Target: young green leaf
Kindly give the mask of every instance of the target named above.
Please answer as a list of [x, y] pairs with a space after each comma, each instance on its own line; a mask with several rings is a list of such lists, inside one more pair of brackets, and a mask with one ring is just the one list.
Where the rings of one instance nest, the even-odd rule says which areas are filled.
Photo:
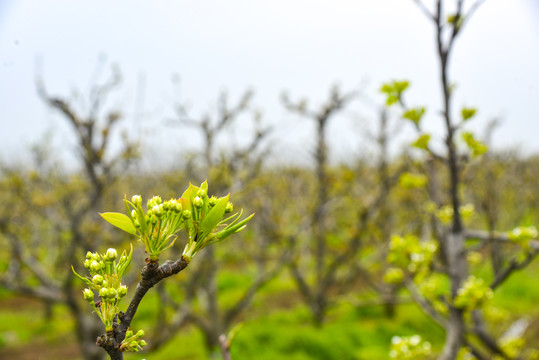
[[238, 223], [228, 227], [218, 233], [217, 233], [215, 237], [211, 239], [210, 243], [215, 243], [223, 240], [229, 236], [235, 233], [239, 232], [244, 229], [247, 223], [251, 220], [254, 215], [254, 213], [248, 217]]
[[127, 216], [121, 213], [109, 212], [104, 213], [99, 213], [106, 221], [128, 233], [134, 235], [136, 234], [136, 230], [130, 218]]
[[423, 134], [419, 136], [411, 145], [416, 148], [428, 151], [429, 149], [428, 145], [429, 147], [430, 135], [428, 134]]
[[94, 287], [94, 285], [91, 280], [78, 274], [74, 269], [72, 265], [72, 270], [75, 275], [86, 284], [90, 286], [90, 287]]
[[425, 107], [420, 107], [422, 108], [415, 108], [409, 109], [403, 113], [402, 117], [406, 119], [408, 119], [415, 123], [417, 126], [425, 112]]
[[200, 189], [204, 191], [207, 195], [208, 189], [208, 184], [206, 179], [200, 186]]
[[214, 228], [219, 224], [223, 217], [229, 199], [229, 195], [225, 196], [227, 197], [220, 198], [216, 204], [205, 217], [201, 224], [201, 231], [202, 237], [209, 235]]
[[472, 108], [463, 108], [461, 111], [461, 113], [463, 121], [469, 120], [471, 118], [476, 114], [477, 110], [478, 109]]
[[[133, 252], [133, 247], [131, 243], [130, 245], [130, 250], [129, 254], [126, 255], [126, 254], [125, 250], [124, 250], [120, 259], [116, 265], [116, 270], [117, 276], [121, 279], [123, 275], [129, 266], [132, 260]], [[126, 256], [125, 258], [123, 257]]]
[[200, 189], [199, 187], [192, 185], [194, 184], [189, 183], [189, 185], [182, 195], [181, 198], [190, 199], [195, 196]]

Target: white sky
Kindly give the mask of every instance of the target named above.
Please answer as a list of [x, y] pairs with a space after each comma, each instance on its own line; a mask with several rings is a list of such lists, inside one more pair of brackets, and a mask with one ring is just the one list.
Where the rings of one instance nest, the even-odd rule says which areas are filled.
[[[278, 100], [282, 91], [287, 90], [293, 98], [307, 97], [312, 105], [320, 105], [332, 84], [339, 83], [344, 90], [362, 89], [368, 97], [381, 103], [383, 99], [378, 90], [382, 82], [394, 79], [409, 79], [412, 85], [407, 95], [407, 103], [427, 106], [426, 127], [436, 132], [441, 121], [438, 115], [440, 95], [432, 25], [410, 0], [273, 0], [140, 1], [0, 0], [0, 160], [21, 159], [31, 144], [41, 139], [47, 130], [52, 131], [57, 148], [68, 153], [73, 149], [70, 130], [59, 116], [45, 107], [37, 97], [35, 89], [36, 59], [40, 59], [46, 85], [51, 94], [67, 96], [76, 88], [87, 92], [100, 54], [121, 67], [124, 84], [109, 104], [121, 107], [131, 128], [141, 129], [147, 147], [165, 163], [171, 161], [171, 154], [197, 145], [197, 137], [165, 125], [164, 119], [172, 114], [174, 100], [191, 103], [194, 116], [214, 108], [219, 90], [228, 89], [234, 101], [248, 86], [255, 90], [254, 105], [263, 111], [265, 121], [281, 126], [274, 136], [277, 153], [293, 152], [298, 159], [307, 159], [313, 136], [309, 122], [287, 114]], [[470, 128], [480, 131], [491, 118], [498, 117], [503, 121], [494, 138], [495, 148], [516, 146], [525, 151], [539, 152], [539, 0], [487, 0], [470, 21], [457, 42], [451, 69], [452, 79], [457, 82], [455, 106], [476, 106], [480, 112]], [[364, 106], [356, 106], [331, 127], [332, 152], [339, 159], [362, 150], [361, 130], [373, 120], [373, 112]], [[142, 77], [145, 81], [143, 102], [137, 102], [137, 84]], [[171, 81], [173, 74], [181, 75], [180, 99]], [[361, 122], [349, 114], [362, 116]], [[135, 121], [139, 112], [144, 114]]]

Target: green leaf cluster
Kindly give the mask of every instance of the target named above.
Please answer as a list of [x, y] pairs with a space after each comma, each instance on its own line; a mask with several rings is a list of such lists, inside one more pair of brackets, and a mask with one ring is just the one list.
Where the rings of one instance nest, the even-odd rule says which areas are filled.
[[400, 101], [401, 101], [401, 97], [403, 92], [407, 89], [409, 85], [409, 81], [398, 81], [394, 80], [388, 83], [384, 83], [380, 89], [382, 93], [386, 94], [386, 106], [390, 106]]
[[[452, 205], [445, 205], [437, 209], [434, 213], [436, 217], [441, 223], [445, 225], [449, 225], [453, 221], [454, 215], [454, 211]], [[459, 207], [459, 214], [463, 220], [468, 221], [475, 215], [475, 208], [473, 204], [464, 204]]]
[[461, 288], [458, 290], [457, 295], [454, 300], [454, 306], [467, 311], [471, 311], [483, 305], [488, 300], [492, 299], [493, 295], [492, 289], [485, 284], [484, 280], [473, 275], [470, 275], [465, 281]]
[[[420, 276], [422, 279], [429, 271], [429, 267], [433, 260], [438, 249], [438, 244], [434, 241], [420, 241], [418, 237], [414, 235], [406, 235], [403, 237], [397, 235], [393, 235], [390, 241], [387, 259], [389, 263], [409, 273], [414, 276]], [[386, 277], [391, 278], [390, 274], [386, 273]]]
[[511, 241], [516, 243], [523, 247], [523, 248], [528, 250], [530, 246], [530, 241], [536, 239], [538, 236], [538, 229], [534, 226], [520, 226], [522, 227], [517, 227], [508, 233], [508, 236]]
[[425, 175], [421, 174], [414, 174], [407, 172], [405, 172], [400, 176], [399, 181], [399, 185], [404, 188], [408, 189], [415, 188], [422, 188], [428, 183], [428, 179]]
[[430, 134], [422, 134], [411, 144], [412, 146], [422, 150], [428, 151], [429, 149], [428, 147], [430, 139]]
[[462, 108], [461, 113], [461, 114], [463, 121], [466, 121], [470, 119], [476, 114], [477, 110], [476, 108]]
[[418, 126], [422, 117], [425, 113], [426, 111], [425, 107], [419, 107], [415, 108], [409, 109], [403, 113], [402, 117], [406, 119], [410, 120], [417, 126]]
[[469, 132], [462, 132], [462, 137], [464, 141], [465, 142], [472, 153], [472, 156], [475, 157], [479, 156], [485, 153], [488, 149], [486, 145], [481, 142], [477, 140], [473, 134]]

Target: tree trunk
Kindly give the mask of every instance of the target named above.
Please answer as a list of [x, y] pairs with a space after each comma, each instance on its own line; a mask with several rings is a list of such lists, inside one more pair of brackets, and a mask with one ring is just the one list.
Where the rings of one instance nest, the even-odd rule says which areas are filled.
[[[462, 231], [457, 232], [452, 232], [445, 237], [445, 251], [448, 273], [451, 283], [451, 297], [454, 301], [468, 274], [467, 263], [464, 242], [464, 237]], [[465, 345], [465, 325], [462, 310], [450, 307], [450, 311], [446, 331], [446, 340], [442, 354], [438, 360], [455, 360], [459, 351]]]
[[462, 310], [451, 308], [449, 317], [446, 329], [446, 339], [443, 351], [438, 360], [455, 360], [460, 350], [464, 344], [465, 337], [465, 332], [463, 315], [461, 311]]
[[326, 296], [323, 294], [317, 294], [313, 300], [311, 305], [311, 309], [313, 316], [313, 320], [314, 324], [317, 328], [321, 328], [324, 324], [326, 316], [327, 306]]
[[204, 342], [206, 346], [207, 353], [208, 353], [211, 360], [222, 360], [222, 354], [219, 339], [219, 335], [217, 331], [213, 331], [216, 329], [212, 329], [211, 331], [203, 331], [204, 338]]

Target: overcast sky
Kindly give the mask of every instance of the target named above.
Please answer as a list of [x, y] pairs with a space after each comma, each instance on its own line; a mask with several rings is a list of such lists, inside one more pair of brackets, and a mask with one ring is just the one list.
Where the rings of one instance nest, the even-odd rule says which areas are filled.
[[[333, 84], [338, 83], [344, 91], [359, 89], [372, 101], [382, 103], [383, 99], [378, 90], [382, 82], [394, 79], [409, 79], [412, 85], [407, 96], [407, 103], [427, 106], [426, 125], [433, 132], [439, 131], [440, 93], [432, 25], [410, 0], [272, 0], [140, 1], [0, 0], [0, 160], [21, 159], [31, 144], [42, 139], [46, 132], [52, 133], [57, 148], [68, 153], [73, 149], [71, 132], [58, 115], [43, 105], [36, 95], [34, 79], [37, 69], [41, 69], [48, 92], [69, 98], [74, 88], [87, 93], [100, 58], [119, 65], [123, 76], [123, 85], [107, 105], [123, 109], [128, 128], [142, 135], [147, 147], [156, 153], [166, 154], [197, 146], [197, 136], [182, 136], [182, 130], [165, 125], [165, 119], [173, 115], [173, 104], [178, 101], [191, 104], [193, 117], [215, 108], [217, 94], [227, 88], [233, 101], [248, 87], [255, 90], [254, 105], [263, 112], [265, 121], [280, 126], [273, 136], [278, 151], [291, 151], [300, 159], [308, 158], [312, 135], [310, 122], [287, 114], [280, 103], [279, 96], [285, 89], [294, 98], [307, 97], [313, 106], [320, 104]], [[477, 118], [470, 127], [480, 132], [491, 118], [503, 121], [493, 140], [497, 148], [516, 146], [527, 152], [539, 152], [539, 0], [486, 0], [465, 28], [457, 42], [451, 67], [451, 76], [457, 85], [454, 106], [473, 106], [479, 109]], [[353, 106], [330, 130], [333, 155], [341, 158], [364, 150], [361, 134], [372, 125], [374, 113], [362, 102]], [[172, 80], [175, 73], [180, 77], [179, 93]]]

